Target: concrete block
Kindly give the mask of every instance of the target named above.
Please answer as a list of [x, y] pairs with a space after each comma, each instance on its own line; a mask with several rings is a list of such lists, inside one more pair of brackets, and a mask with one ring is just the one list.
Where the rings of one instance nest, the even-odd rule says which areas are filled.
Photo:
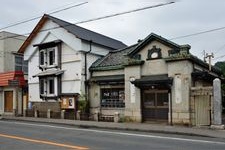
[[65, 119], [65, 110], [61, 110], [61, 119]]
[[117, 123], [118, 123], [120, 119], [120, 115], [119, 112], [115, 112], [114, 115], [114, 122]]
[[47, 112], [47, 118], [51, 118], [51, 109], [48, 109]]
[[99, 121], [99, 113], [97, 109], [94, 114], [94, 119], [95, 121]]
[[79, 120], [81, 119], [81, 111], [79, 109], [76, 114], [76, 119]]
[[210, 127], [211, 129], [220, 130], [224, 130], [225, 129], [225, 125], [211, 125]]

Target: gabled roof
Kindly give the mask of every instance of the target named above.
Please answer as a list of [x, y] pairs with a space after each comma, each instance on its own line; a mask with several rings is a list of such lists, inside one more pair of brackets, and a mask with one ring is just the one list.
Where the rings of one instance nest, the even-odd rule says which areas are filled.
[[18, 52], [21, 53], [23, 53], [28, 45], [30, 44], [32, 40], [41, 29], [47, 20], [51, 20], [55, 23], [59, 25], [60, 27], [65, 29], [66, 30], [70, 33], [76, 36], [76, 37], [86, 41], [92, 41], [92, 42], [103, 46], [108, 47], [112, 49], [120, 49], [126, 47], [126, 45], [120, 41], [114, 39], [106, 36], [89, 30], [62, 20], [49, 15], [45, 14], [33, 30], [29, 36], [20, 48]]
[[142, 40], [134, 50], [129, 52], [128, 55], [131, 56], [137, 53], [145, 46], [150, 42], [154, 40], [159, 41], [159, 42], [168, 46], [174, 49], [178, 49], [178, 51], [181, 47], [181, 46], [175, 43], [160, 36], [154, 33], [149, 34], [144, 40]]

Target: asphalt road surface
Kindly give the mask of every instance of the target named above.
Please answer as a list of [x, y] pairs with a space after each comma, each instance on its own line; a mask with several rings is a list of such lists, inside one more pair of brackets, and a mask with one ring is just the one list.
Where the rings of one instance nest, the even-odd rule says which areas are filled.
[[61, 149], [72, 149], [83, 150], [87, 149], [94, 150], [225, 150], [225, 139], [211, 138], [207, 137], [187, 136], [182, 135], [162, 134], [151, 133], [141, 132], [137, 132], [114, 130], [92, 129], [79, 128], [72, 126], [50, 124], [13, 121], [0, 120], [0, 150], [17, 150], [28, 149], [32, 150], [39, 149], [45, 150], [52, 149], [56, 150]]

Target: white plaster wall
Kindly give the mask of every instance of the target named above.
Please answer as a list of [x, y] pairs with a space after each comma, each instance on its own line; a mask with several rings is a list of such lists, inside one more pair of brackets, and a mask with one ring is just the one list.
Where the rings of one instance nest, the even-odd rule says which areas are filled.
[[31, 84], [39, 82], [38, 77], [32, 77], [35, 75], [41, 72], [41, 70], [39, 68], [39, 55], [38, 51], [36, 51], [33, 56], [32, 59], [31, 58], [28, 62], [28, 84]]
[[[44, 30], [46, 29], [46, 31], [42, 32], [39, 32], [33, 39], [29, 45], [26, 49], [24, 53], [24, 60], [28, 60], [32, 56], [34, 51], [35, 51], [35, 47], [33, 47], [34, 44], [38, 44], [46, 42], [49, 42], [53, 40], [54, 39], [49, 38], [49, 36], [47, 36], [51, 33], [53, 35], [51, 36], [52, 38], [54, 34], [55, 39], [59, 39], [63, 41], [65, 43], [71, 48], [75, 50], [81, 50], [81, 40], [77, 38], [73, 35], [65, 30], [66, 29], [61, 28], [57, 28], [53, 30], [47, 30], [47, 29], [57, 27], [59, 26], [53, 22], [49, 20], [44, 24], [44, 25], [42, 29], [40, 30]], [[48, 37], [48, 40], [47, 38]]]
[[81, 91], [81, 82], [79, 81], [63, 81], [62, 84], [62, 93], [77, 93], [82, 94]]
[[39, 101], [43, 101], [40, 99], [39, 84], [40, 83], [31, 83], [33, 84], [29, 84], [29, 96], [28, 100], [32, 102]]
[[[77, 38], [73, 35], [62, 28], [58, 28], [53, 30], [48, 31], [40, 32], [36, 35], [27, 48], [24, 54], [24, 59], [29, 61], [29, 75], [28, 79], [29, 85], [29, 101], [40, 101], [39, 94], [39, 89], [38, 78], [33, 78], [33, 76], [41, 72], [38, 67], [39, 63], [38, 51], [36, 47], [33, 47], [34, 44], [44, 43], [59, 39], [62, 40], [62, 58], [61, 56], [62, 64], [61, 69], [65, 71], [62, 75], [62, 93], [84, 93], [84, 53], [81, 51], [89, 51], [90, 47], [89, 43], [81, 40]], [[108, 49], [105, 50], [103, 47], [93, 44], [92, 45], [92, 52], [95, 52], [99, 54], [104, 55], [108, 53]], [[87, 63], [87, 70], [93, 62], [99, 58], [100, 55], [88, 54]], [[58, 25], [51, 21], [47, 21], [45, 25], [43, 26], [42, 31], [49, 28], [58, 27]], [[87, 71], [88, 79], [90, 76], [89, 71]]]
[[[104, 55], [109, 54], [107, 53], [113, 49], [105, 47], [98, 45], [97, 45], [93, 43], [92, 42], [91, 47], [91, 52], [96, 54], [99, 55], [106, 56]], [[89, 51], [90, 49], [90, 42], [84, 41], [82, 41], [82, 50], [87, 51]]]
[[66, 63], [70, 63], [78, 61], [81, 61], [81, 52], [77, 51], [79, 50], [74, 50], [66, 44], [64, 42], [62, 45], [62, 57], [61, 55], [62, 64]]

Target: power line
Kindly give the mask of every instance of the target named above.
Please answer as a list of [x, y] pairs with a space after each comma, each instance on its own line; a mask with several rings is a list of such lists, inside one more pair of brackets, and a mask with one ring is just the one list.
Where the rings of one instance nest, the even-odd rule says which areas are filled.
[[[82, 21], [75, 23], [71, 24], [73, 23], [68, 23], [68, 25], [55, 27], [50, 28], [38, 31], [41, 32], [42, 32], [56, 29], [65, 27], [74, 25], [84, 23], [95, 21], [104, 19], [113, 17], [117, 16], [131, 13], [140, 11], [149, 9], [153, 8], [167, 5], [175, 3], [176, 2], [166, 2], [168, 3], [164, 3], [156, 5], [149, 6], [136, 9], [128, 11], [118, 13], [109, 15], [96, 18], [92, 19], [87, 19], [89, 20]], [[19, 36], [23, 35], [25, 36], [30, 34], [30, 31], [29, 33], [25, 33], [20, 35], [15, 36], [11, 36], [3, 38], [0, 39], [0, 40], [4, 40], [5, 39]]]
[[213, 59], [215, 60], [225, 57], [225, 55], [220, 56]]
[[194, 36], [207, 33], [221, 30], [225, 29], [225, 25], [224, 27], [221, 27], [212, 29], [199, 32], [194, 33], [181, 36], [175, 37], [168, 40], [174, 40], [188, 37], [193, 36]]
[[221, 47], [216, 50], [215, 54], [222, 50], [223, 50], [223, 49], [225, 46], [225, 45], [224, 43]]
[[[35, 20], [40, 18], [43, 16], [40, 16], [36, 17], [22, 21], [9, 25], [1, 28], [0, 29], [1, 30], [16, 26], [22, 24]], [[62, 9], [58, 10], [48, 13], [49, 14], [53, 14], [58, 13], [62, 11], [63, 11], [76, 7], [83, 5], [88, 3], [89, 2], [84, 2], [82, 3], [81, 3], [67, 7]]]
[[169, 2], [167, 3], [160, 4], [156, 5], [150, 6], [145, 7], [132, 10], [118, 13], [105, 16], [91, 19], [83, 21], [78, 22], [75, 24], [80, 24], [90, 22], [104, 19], [113, 17], [117, 16], [131, 13], [140, 11], [153, 8], [162, 6], [172, 4], [176, 2]]

